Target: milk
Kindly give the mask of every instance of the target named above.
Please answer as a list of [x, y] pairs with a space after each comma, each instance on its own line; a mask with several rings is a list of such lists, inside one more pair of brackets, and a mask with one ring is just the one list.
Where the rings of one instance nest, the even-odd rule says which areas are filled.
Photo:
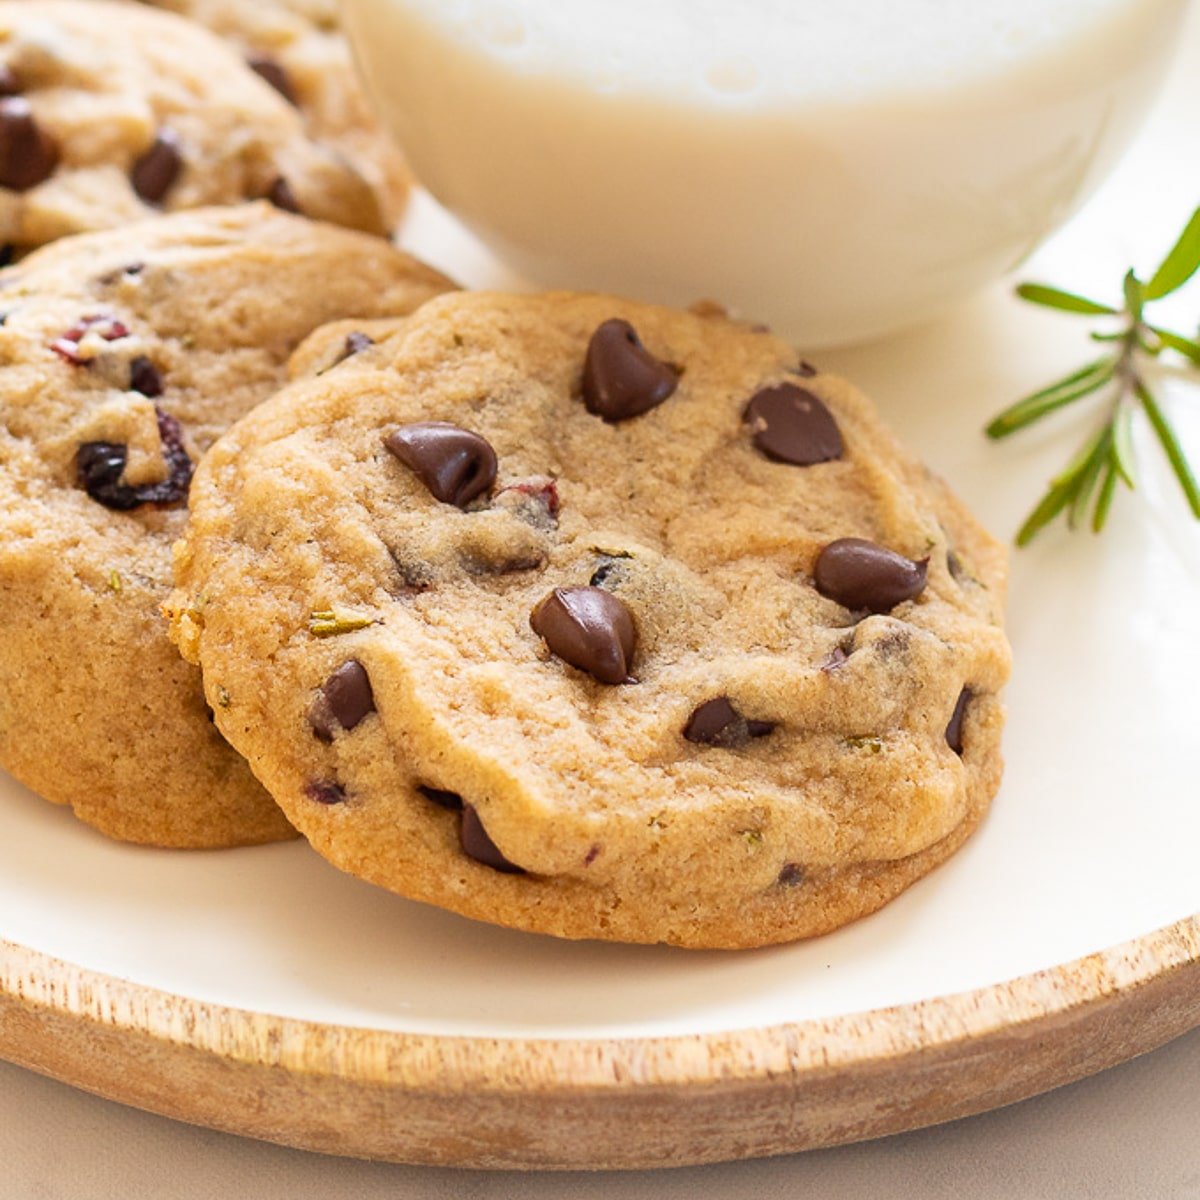
[[1186, 0], [579, 0], [345, 0], [346, 19], [372, 94], [425, 186], [534, 284], [615, 291], [681, 305], [708, 296], [812, 346], [873, 336], [932, 314], [1014, 265], [1086, 197], [1130, 139], [1160, 78]]

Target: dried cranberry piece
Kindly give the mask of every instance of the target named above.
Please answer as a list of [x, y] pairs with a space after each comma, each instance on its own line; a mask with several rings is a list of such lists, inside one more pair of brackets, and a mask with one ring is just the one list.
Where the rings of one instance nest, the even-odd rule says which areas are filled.
[[118, 443], [94, 442], [82, 444], [75, 455], [78, 482], [92, 499], [115, 511], [127, 511], [148, 503], [166, 507], [186, 499], [194, 467], [183, 445], [181, 426], [175, 418], [156, 407], [156, 415], [164, 459], [168, 468], [167, 479], [135, 488], [120, 482], [127, 460], [127, 447]]
[[557, 517], [560, 510], [560, 499], [557, 487], [557, 482], [554, 478], [547, 476], [520, 481], [501, 489], [501, 493], [511, 491], [531, 498], [544, 507], [549, 517]]
[[85, 365], [87, 360], [79, 355], [80, 345], [87, 334], [92, 331], [106, 341], [111, 342], [130, 336], [130, 331], [124, 323], [109, 314], [93, 314], [84, 317], [74, 326], [54, 341], [49, 348], [70, 365]]
[[348, 798], [344, 786], [333, 780], [312, 779], [304, 785], [304, 793], [308, 798], [316, 803], [328, 806], [344, 803]]

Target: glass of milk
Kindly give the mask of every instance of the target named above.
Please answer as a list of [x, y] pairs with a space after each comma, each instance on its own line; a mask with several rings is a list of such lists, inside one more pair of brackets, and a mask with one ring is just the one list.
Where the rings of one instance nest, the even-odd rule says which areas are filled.
[[536, 285], [611, 291], [679, 305], [709, 297], [810, 347], [865, 339], [931, 316], [1013, 267], [1088, 197], [1132, 138], [1165, 71], [1187, 0], [343, 0], [347, 24], [371, 93], [425, 186], [508, 264]]

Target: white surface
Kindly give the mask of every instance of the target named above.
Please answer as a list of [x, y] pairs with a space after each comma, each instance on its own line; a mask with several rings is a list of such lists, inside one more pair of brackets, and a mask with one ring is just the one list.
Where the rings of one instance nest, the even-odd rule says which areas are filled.
[[[1200, 643], [1184, 620], [1200, 608], [1200, 524], [1190, 520], [1156, 449], [1141, 435], [1145, 481], [1138, 496], [1119, 495], [1103, 541], [1055, 530], [1015, 558], [1009, 622], [1016, 651], [1004, 787], [983, 830], [955, 859], [876, 916], [818, 942], [736, 955], [560, 942], [486, 927], [398, 899], [338, 874], [300, 844], [209, 854], [155, 852], [111, 844], [13, 785], [0, 790], [0, 937], [91, 968], [199, 999], [281, 1015], [400, 1031], [534, 1037], [674, 1034], [762, 1026], [890, 1005], [983, 986], [1081, 956], [1199, 912], [1196, 701]], [[1006, 536], [1080, 438], [1088, 417], [1074, 413], [1001, 447], [988, 444], [978, 432], [990, 412], [1088, 355], [1084, 323], [1031, 310], [997, 288], [940, 323], [877, 345], [819, 359], [861, 382], [910, 441], [952, 480], [992, 527]], [[1175, 153], [1177, 145], [1193, 146], [1200, 44], [1193, 36], [1170, 102], [1105, 195], [1028, 269], [1031, 275], [1112, 288], [1128, 260], [1150, 268], [1200, 196], [1200, 156]], [[486, 282], [494, 270], [427, 208], [407, 235], [473, 283]], [[1163, 385], [1184, 438], [1200, 459], [1200, 408], [1196, 391], [1176, 382]], [[1199, 284], [1174, 306], [1184, 328], [1195, 324]]]
[[981, 1117], [871, 1143], [777, 1159], [661, 1172], [536, 1175], [468, 1172], [356, 1162], [285, 1150], [137, 1113], [0, 1064], [0, 1196], [5, 1200], [590, 1200], [980, 1200], [1200, 1200], [1200, 1154], [1195, 1135], [1200, 1122], [1200, 1037], [1200, 1030], [1156, 1053], [1056, 1093]]
[[1089, 196], [1134, 134], [1161, 74], [1187, 0], [816, 0], [573, 0], [346, 0], [343, 11], [370, 91], [421, 180], [504, 259], [544, 286], [615, 291], [678, 304], [708, 293], [748, 310], [811, 348], [876, 336], [945, 310], [1013, 266]]

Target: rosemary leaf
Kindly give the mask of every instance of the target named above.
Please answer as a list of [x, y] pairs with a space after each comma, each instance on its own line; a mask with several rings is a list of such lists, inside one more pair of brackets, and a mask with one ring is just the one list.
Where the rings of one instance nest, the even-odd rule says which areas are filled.
[[1001, 413], [986, 427], [987, 436], [1000, 440], [1057, 409], [1065, 406], [1097, 390], [1113, 378], [1115, 371], [1115, 360], [1104, 356], [1072, 374], [1024, 398]]
[[1074, 529], [1083, 523], [1091, 497], [1102, 470], [1108, 465], [1111, 471], [1111, 458], [1113, 439], [1111, 426], [1106, 425], [1091, 444], [1091, 451], [1078, 474], [1067, 518], [1069, 528]]
[[1159, 339], [1162, 346], [1172, 349], [1188, 358], [1195, 363], [1200, 364], [1200, 342], [1150, 324], [1147, 328]]
[[1016, 541], [1018, 546], [1025, 546], [1066, 507], [1073, 497], [1075, 481], [1065, 484], [1052, 484], [1042, 500], [1030, 514], [1017, 534]]
[[1145, 285], [1144, 294], [1146, 300], [1155, 300], [1167, 295], [1184, 285], [1200, 267], [1200, 208], [1196, 209], [1182, 233], [1149, 282]]
[[1112, 307], [1063, 290], [1039, 284], [1026, 283], [1018, 286], [1017, 293], [1021, 298], [1033, 303], [1067, 312], [1092, 315], [1114, 315], [1119, 311]]
[[1106, 524], [1119, 473], [1115, 465], [1115, 461], [1109, 462], [1098, 496], [1092, 519], [1092, 529], [1094, 533], [1099, 534]]
[[1194, 515], [1200, 519], [1200, 488], [1188, 462], [1173, 426], [1144, 383], [1139, 379], [1134, 384], [1136, 392], [1148, 416]]
[[1125, 301], [1125, 311], [1131, 318], [1135, 325], [1140, 323], [1146, 297], [1145, 288], [1132, 269], [1125, 273], [1122, 284]]
[[1136, 469], [1132, 438], [1132, 427], [1133, 407], [1130, 403], [1119, 402], [1111, 424], [1113, 434], [1111, 455], [1112, 463], [1121, 479], [1131, 490], [1136, 487]]

